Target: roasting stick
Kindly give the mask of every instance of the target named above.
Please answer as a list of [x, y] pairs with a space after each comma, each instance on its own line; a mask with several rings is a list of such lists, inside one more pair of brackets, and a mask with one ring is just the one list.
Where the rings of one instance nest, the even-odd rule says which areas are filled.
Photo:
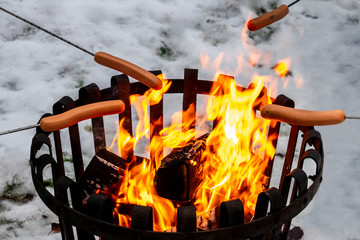
[[301, 0], [298, 0], [288, 5], [283, 4], [276, 9], [266, 13], [256, 18], [250, 20], [247, 24], [248, 29], [251, 31], [256, 31], [265, 27], [281, 19], [287, 15], [289, 11], [289, 7], [290, 7], [300, 1]]
[[322, 111], [312, 111], [292, 108], [274, 104], [270, 104], [263, 107], [260, 112], [262, 117], [266, 119], [270, 119], [279, 121], [284, 122], [295, 125], [308, 126], [317, 126], [332, 125], [339, 124], [343, 122], [347, 119], [360, 119], [360, 117], [349, 116], [349, 117], [345, 115], [344, 111], [340, 110]]
[[77, 48], [90, 55], [94, 57], [95, 62], [106, 67], [108, 67], [121, 72], [129, 76], [130, 76], [148, 86], [154, 89], [158, 90], [162, 88], [162, 81], [158, 77], [142, 68], [136, 65], [125, 60], [111, 55], [107, 53], [101, 52], [94, 53], [79, 46], [70, 41], [63, 38], [58, 35], [51, 32], [28, 20], [25, 19], [1, 7], [0, 6], [0, 10], [1, 10], [29, 24], [34, 27], [39, 29], [64, 42]]
[[37, 127], [40, 127], [43, 131], [48, 132], [56, 131], [73, 125], [79, 122], [87, 119], [99, 117], [107, 115], [118, 114], [122, 113], [125, 108], [125, 104], [120, 100], [113, 100], [109, 101], [105, 101], [86, 105], [78, 107], [57, 115], [42, 118], [39, 124], [32, 125], [28, 126], [0, 132], [0, 136], [3, 135], [21, 131]]

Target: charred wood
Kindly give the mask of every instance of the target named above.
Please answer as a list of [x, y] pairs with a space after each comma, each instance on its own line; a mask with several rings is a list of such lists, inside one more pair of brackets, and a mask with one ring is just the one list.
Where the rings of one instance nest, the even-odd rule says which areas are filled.
[[84, 173], [81, 177], [79, 183], [84, 188], [88, 195], [91, 195], [92, 193], [96, 193], [104, 195], [108, 195], [111, 188], [117, 184], [121, 184], [126, 166], [127, 160], [123, 159], [115, 154], [110, 152], [103, 148], [98, 151], [89, 164], [86, 169]]
[[206, 140], [209, 134], [206, 134], [190, 141], [183, 147], [174, 149], [161, 161], [161, 165], [156, 173], [154, 181], [157, 192], [159, 196], [177, 201], [190, 201], [194, 196], [203, 179], [203, 169], [202, 154], [206, 147]]

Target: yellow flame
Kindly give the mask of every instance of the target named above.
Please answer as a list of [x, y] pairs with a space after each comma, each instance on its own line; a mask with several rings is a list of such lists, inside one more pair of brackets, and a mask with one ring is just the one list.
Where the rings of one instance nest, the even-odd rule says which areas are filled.
[[[258, 118], [254, 109], [254, 105], [258, 103], [258, 97], [263, 90], [264, 84], [261, 77], [254, 76], [252, 89], [241, 89], [237, 87], [233, 78], [219, 74], [218, 81], [213, 85], [212, 94], [217, 96], [215, 100], [208, 103], [208, 114], [209, 120], [216, 120], [217, 126], [212, 131], [207, 140], [207, 149], [203, 155], [204, 159], [204, 171], [205, 179], [196, 197], [195, 205], [199, 214], [203, 214], [214, 208], [224, 201], [240, 198], [244, 204], [246, 214], [253, 214], [257, 196], [264, 188], [267, 179], [264, 175], [268, 162], [274, 154], [275, 150], [271, 143], [268, 143], [267, 134], [267, 130], [270, 122]], [[264, 96], [261, 100], [261, 104], [268, 104], [272, 102], [269, 98]]]
[[[121, 183], [117, 187], [117, 191], [112, 196], [117, 205], [114, 214], [116, 221], [122, 226], [131, 226], [131, 215], [121, 209], [135, 204], [153, 207], [154, 231], [164, 231], [175, 227], [177, 203], [158, 196], [154, 184], [154, 177], [164, 155], [171, 149], [185, 146], [187, 142], [202, 134], [199, 129], [208, 122], [216, 123], [206, 141], [206, 148], [202, 155], [203, 179], [194, 197], [193, 201], [197, 211], [197, 215], [201, 215], [205, 218], [210, 215], [213, 209], [225, 201], [235, 199], [240, 199], [244, 206], [244, 210], [249, 219], [253, 216], [257, 197], [269, 180], [264, 172], [275, 153], [275, 149], [271, 142], [278, 136], [269, 136], [268, 129], [274, 122], [260, 118], [255, 109], [272, 102], [270, 96], [275, 93], [276, 81], [266, 76], [253, 75], [250, 86], [246, 88], [239, 87], [233, 78], [219, 73], [225, 53], [220, 53], [213, 62], [206, 52], [202, 52], [200, 58], [202, 67], [211, 67], [217, 70], [214, 81], [206, 107], [206, 118], [202, 119], [195, 129], [191, 127], [194, 123], [193, 114], [196, 106], [190, 106], [186, 112], [177, 112], [172, 117], [172, 124], [168, 127], [162, 129], [159, 134], [152, 137], [149, 147], [151, 159], [143, 159], [140, 164], [134, 160], [130, 163]], [[149, 138], [151, 128], [158, 123], [149, 121], [149, 106], [160, 102], [164, 93], [170, 88], [171, 83], [162, 76], [158, 76], [163, 80], [163, 88], [159, 90], [150, 89], [143, 95], [136, 95], [130, 96], [131, 103], [135, 106], [139, 119], [133, 138], [123, 127], [124, 121], [120, 121], [118, 133], [110, 147], [114, 146], [116, 142], [124, 159], [132, 151], [142, 138]], [[246, 52], [238, 58], [238, 65], [235, 72], [242, 70], [246, 61], [253, 67], [261, 61], [270, 64], [268, 54], [255, 49], [247, 44], [246, 23], [241, 36], [242, 37]], [[194, 165], [199, 164], [195, 161], [189, 162]], [[297, 82], [301, 83], [302, 79]]]
[[285, 58], [287, 59], [280, 60], [274, 67], [275, 73], [279, 75], [282, 79], [284, 79], [288, 72], [291, 64], [290, 59], [291, 58]]

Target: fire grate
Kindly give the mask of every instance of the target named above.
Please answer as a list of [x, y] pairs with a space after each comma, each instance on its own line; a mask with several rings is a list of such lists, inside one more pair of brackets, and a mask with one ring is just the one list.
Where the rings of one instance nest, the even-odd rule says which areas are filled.
[[[196, 214], [194, 206], [183, 206], [178, 208], [177, 215], [177, 232], [153, 232], [152, 208], [148, 207], [135, 205], [132, 209], [132, 224], [131, 228], [124, 227], [113, 224], [112, 215], [113, 204], [110, 199], [98, 194], [91, 194], [86, 204], [83, 203], [84, 191], [79, 181], [84, 172], [84, 167], [79, 128], [77, 124], [68, 128], [75, 174], [75, 181], [66, 176], [60, 131], [45, 133], [39, 127], [32, 141], [30, 159], [33, 182], [40, 197], [50, 210], [59, 217], [62, 239], [75, 239], [74, 228], [78, 239], [95, 239], [96, 235], [104, 239], [130, 240], [149, 239], [211, 239], [286, 239], [288, 234], [291, 220], [307, 206], [316, 194], [322, 180], [323, 159], [323, 147], [320, 133], [312, 127], [306, 127], [292, 125], [287, 141], [287, 147], [283, 162], [279, 188], [266, 186], [266, 190], [259, 194], [256, 205], [254, 218], [248, 222], [244, 221], [244, 212], [242, 202], [238, 199], [221, 203], [219, 221], [219, 228], [205, 231], [196, 231]], [[80, 106], [96, 102], [121, 99], [125, 104], [125, 111], [119, 115], [119, 119], [125, 118], [125, 127], [129, 133], [132, 133], [131, 109], [129, 100], [129, 96], [133, 94], [144, 94], [148, 87], [138, 82], [130, 83], [127, 75], [112, 76], [111, 87], [101, 90], [94, 83], [79, 89], [79, 99], [74, 101], [69, 97], [64, 97], [53, 105], [53, 114], [58, 114]], [[184, 79], [170, 79], [172, 85], [166, 94], [177, 93], [183, 94], [183, 111], [195, 102], [198, 94], [209, 94], [213, 81], [198, 80], [198, 71], [193, 69], [185, 69]], [[102, 117], [91, 119], [94, 144], [96, 153], [106, 146], [105, 137], [104, 122]], [[163, 116], [163, 100], [158, 103], [150, 107], [150, 121], [154, 122]], [[50, 164], [54, 186], [54, 195], [47, 189], [43, 178], [44, 168]], [[302, 168], [307, 159], [312, 159], [316, 166], [315, 175], [308, 176]], [[284, 95], [279, 95], [272, 103], [290, 107], [294, 107], [295, 103]], [[295, 152], [299, 136], [302, 140], [298, 155], [297, 167], [291, 171], [292, 162], [297, 156]], [[157, 121], [151, 132], [153, 136], [159, 133], [163, 125], [161, 121]], [[264, 174], [271, 178], [274, 161], [270, 161]], [[269, 133], [279, 133], [283, 125], [279, 123], [269, 129]], [[272, 143], [276, 149], [278, 139], [274, 139]], [[154, 71], [153, 74], [158, 75], [161, 71]], [[52, 144], [54, 144], [55, 153], [52, 152]], [[261, 93], [267, 94], [265, 87]], [[308, 187], [308, 179], [313, 181]], [[44, 145], [47, 150], [43, 153]], [[49, 140], [52, 135], [53, 141]], [[46, 113], [43, 117], [50, 115]]]

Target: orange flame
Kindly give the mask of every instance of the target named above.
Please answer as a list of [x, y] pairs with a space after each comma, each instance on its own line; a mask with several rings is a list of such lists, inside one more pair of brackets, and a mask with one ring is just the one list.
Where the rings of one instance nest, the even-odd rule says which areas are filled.
[[[157, 165], [154, 161], [144, 158], [141, 164], [136, 165], [136, 159], [133, 159], [125, 173], [123, 180], [116, 193], [112, 195], [116, 203], [116, 207], [114, 211], [118, 223], [122, 226], [130, 227], [131, 219], [127, 210], [123, 214], [122, 209], [127, 206], [135, 205], [150, 206], [153, 208], [153, 220], [157, 223], [153, 226], [155, 231], [162, 231], [175, 225], [175, 208], [172, 202], [157, 195], [156, 190], [153, 184]], [[160, 102], [163, 94], [170, 88], [171, 82], [163, 78], [163, 74], [158, 76], [163, 81], [163, 89], [157, 90], [150, 89], [142, 95], [130, 95], [130, 101], [135, 107], [139, 118], [139, 122], [135, 130], [135, 135], [133, 138], [123, 127], [124, 120], [120, 121], [118, 133], [109, 149], [113, 146], [115, 141], [117, 141], [119, 150], [125, 147], [127, 151], [121, 151], [122, 157], [127, 159], [127, 154], [135, 148], [142, 138], [149, 138], [151, 125], [149, 119], [149, 115], [148, 111], [149, 105], [153, 105]], [[162, 152], [162, 147], [155, 146], [161, 148], [158, 152]], [[155, 144], [151, 143], [150, 148]], [[159, 139], [158, 136], [153, 139]], [[167, 215], [167, 218], [162, 217]]]
[[[198, 214], [206, 215], [223, 201], [239, 198], [244, 203], [245, 213], [252, 215], [258, 194], [263, 190], [268, 179], [263, 175], [268, 162], [275, 153], [275, 149], [267, 137], [267, 131], [270, 121], [264, 120], [258, 117], [254, 109], [255, 105], [271, 103], [271, 99], [264, 94], [264, 98], [258, 98], [264, 90], [264, 84], [267, 80], [266, 77], [254, 76], [253, 83], [249, 89], [243, 89], [238, 86], [233, 78], [223, 75], [219, 75], [217, 80], [213, 85], [211, 93], [216, 99], [211, 98], [207, 105], [207, 121], [214, 121], [218, 123], [207, 139], [207, 148], [203, 154], [204, 163], [203, 182], [195, 197], [195, 204]], [[185, 121], [163, 129], [158, 136], [153, 137], [150, 144], [150, 152], [154, 159], [143, 159], [141, 164], [128, 168], [117, 192], [113, 197], [118, 207], [115, 214], [120, 225], [125, 226], [130, 226], [130, 217], [120, 211], [122, 205], [134, 205], [153, 206], [154, 218], [154, 231], [163, 231], [174, 227], [176, 216], [176, 207], [172, 201], [158, 196], [154, 184], [154, 180], [156, 169], [160, 165], [164, 150], [183, 146], [199, 134], [196, 129], [190, 128], [192, 121]], [[125, 132], [125, 138], [117, 138], [120, 147], [132, 148], [137, 144], [142, 137], [149, 137], [150, 125], [148, 117], [148, 110], [149, 104], [156, 104], [161, 93], [154, 90], [150, 90], [142, 96], [131, 96], [131, 102], [136, 108], [139, 118], [139, 123], [135, 130], [136, 134], [132, 138], [122, 127], [123, 120], [119, 128], [120, 135]], [[176, 123], [175, 119], [182, 113], [177, 113], [173, 116]], [[189, 113], [194, 111], [193, 106], [188, 109]], [[168, 81], [165, 85], [168, 90], [170, 85]]]
[[216, 96], [216, 101], [209, 101], [207, 109], [208, 120], [216, 120], [217, 124], [211, 133], [207, 140], [207, 149], [203, 155], [204, 159], [204, 181], [196, 196], [195, 205], [199, 214], [206, 214], [224, 201], [239, 198], [244, 204], [245, 213], [252, 215], [258, 194], [264, 190], [264, 186], [268, 180], [264, 175], [264, 171], [267, 166], [268, 162], [275, 153], [275, 149], [267, 137], [267, 130], [270, 122], [259, 118], [253, 108], [258, 104], [267, 104], [271, 103], [271, 99], [265, 96], [260, 99], [258, 98], [263, 90], [265, 78], [258, 76], [254, 76], [252, 88], [243, 90], [237, 86], [233, 78], [219, 74], [218, 81], [214, 83], [211, 94]]
[[275, 71], [275, 73], [279, 75], [283, 80], [287, 74], [288, 74], [291, 63], [290, 65], [290, 58], [286, 58], [286, 59], [281, 60], [273, 67]]
[[[265, 76], [254, 75], [248, 88], [243, 88], [237, 85], [233, 77], [219, 74], [224, 54], [222, 53], [212, 62], [206, 53], [202, 52], [200, 58], [202, 66], [216, 68], [217, 72], [206, 108], [206, 118], [198, 122], [195, 129], [190, 127], [194, 124], [193, 120], [190, 116], [195, 110], [194, 106], [190, 106], [186, 113], [178, 112], [172, 116], [172, 124], [168, 127], [161, 129], [160, 134], [152, 137], [148, 151], [152, 159], [144, 158], [141, 163], [135, 159], [129, 164], [121, 184], [112, 196], [117, 205], [114, 211], [115, 218], [119, 225], [130, 227], [131, 219], [128, 209], [134, 204], [153, 207], [154, 231], [164, 231], [175, 227], [177, 203], [159, 196], [154, 185], [155, 172], [160, 165], [162, 159], [170, 149], [185, 146], [187, 142], [204, 133], [202, 129], [208, 129], [204, 125], [214, 121], [214, 127], [207, 139], [206, 148], [202, 155], [203, 171], [203, 179], [193, 199], [198, 214], [206, 219], [221, 202], [238, 198], [242, 201], [247, 219], [253, 217], [258, 194], [263, 191], [269, 180], [264, 172], [275, 153], [275, 149], [271, 142], [278, 136], [269, 136], [268, 127], [275, 122], [262, 119], [254, 109], [273, 102], [270, 97], [274, 92], [272, 87], [277, 82]], [[150, 131], [156, 122], [150, 123], [148, 110], [150, 105], [156, 104], [161, 100], [164, 93], [170, 88], [171, 83], [159, 75], [163, 82], [163, 88], [159, 90], [150, 89], [143, 95], [134, 95], [130, 97], [131, 103], [136, 109], [139, 119], [133, 138], [123, 127], [124, 121], [120, 121], [118, 132], [109, 149], [117, 143], [121, 156], [126, 159], [144, 137], [149, 139]], [[245, 53], [239, 58], [236, 73], [244, 68], [247, 60], [251, 68], [260, 61], [270, 64], [269, 55], [253, 48], [247, 44], [245, 32], [243, 31], [242, 36], [246, 51], [250, 50], [250, 54]], [[281, 76], [285, 77], [287, 71], [276, 68]], [[250, 58], [245, 60], [244, 55]], [[287, 66], [287, 70], [290, 64], [290, 60]]]

